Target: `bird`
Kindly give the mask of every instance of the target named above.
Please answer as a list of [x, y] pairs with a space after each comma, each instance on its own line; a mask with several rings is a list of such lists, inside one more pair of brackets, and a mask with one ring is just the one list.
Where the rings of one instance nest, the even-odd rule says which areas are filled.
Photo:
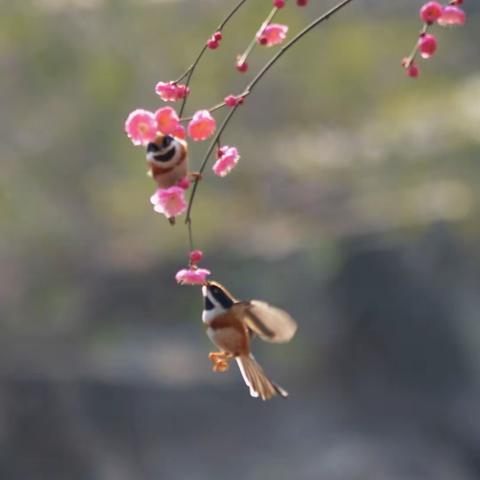
[[159, 134], [155, 141], [147, 143], [146, 156], [149, 169], [147, 173], [155, 180], [160, 188], [168, 188], [175, 185], [187, 175], [188, 165], [188, 150], [187, 143], [182, 139], [169, 135]]
[[238, 365], [243, 378], [250, 391], [251, 397], [258, 397], [265, 401], [277, 395], [286, 398], [289, 393], [267, 377], [263, 370], [251, 353], [250, 346], [252, 338], [256, 336], [267, 342], [282, 343], [290, 341], [295, 334], [297, 327], [295, 320], [286, 312], [263, 301], [258, 300], [238, 301], [221, 283], [214, 281], [207, 281], [202, 287], [204, 306], [202, 314], [202, 321], [206, 328], [207, 337], [221, 350], [217, 352], [210, 352], [209, 357], [213, 364], [213, 371], [220, 372], [228, 370], [230, 360], [235, 359]]
[[[188, 146], [186, 142], [180, 138], [159, 133], [154, 141], [147, 143], [146, 156], [148, 166], [147, 175], [153, 178], [160, 189], [166, 189], [176, 186], [180, 186], [181, 182], [187, 180], [187, 186], [181, 188], [188, 188], [189, 183], [188, 178], [199, 180], [203, 177], [199, 172], [192, 172], [188, 171]], [[171, 225], [175, 225], [175, 217], [169, 217], [169, 221]]]

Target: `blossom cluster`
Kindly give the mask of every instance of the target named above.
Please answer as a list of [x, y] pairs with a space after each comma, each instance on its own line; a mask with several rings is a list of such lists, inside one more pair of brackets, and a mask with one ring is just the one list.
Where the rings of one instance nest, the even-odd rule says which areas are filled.
[[[137, 146], [147, 146], [150, 142], [154, 142], [159, 134], [170, 135], [182, 139], [186, 139], [186, 131], [175, 109], [168, 106], [159, 109], [153, 112], [143, 109], [136, 109], [129, 114], [125, 123], [125, 130], [132, 143]], [[214, 134], [216, 127], [216, 122], [208, 110], [199, 110], [193, 116], [188, 124], [187, 131], [190, 138], [195, 141], [199, 141], [206, 140]]]
[[177, 282], [181, 285], [205, 285], [208, 276], [212, 273], [207, 269], [198, 267], [198, 263], [203, 259], [203, 252], [200, 250], [192, 250], [189, 255], [189, 264], [188, 268], [185, 268], [178, 271], [175, 278]]
[[[240, 0], [203, 44], [199, 54], [192, 64], [176, 81], [159, 81], [153, 89], [163, 102], [180, 102], [180, 107], [164, 106], [152, 111], [141, 108], [131, 112], [125, 122], [125, 132], [133, 144], [144, 148], [149, 169], [148, 173], [157, 184], [157, 188], [150, 200], [154, 210], [168, 218], [172, 224], [179, 215], [186, 213], [186, 223], [189, 229], [190, 251], [188, 268], [181, 269], [176, 276], [177, 282], [183, 285], [195, 285], [204, 284], [210, 272], [198, 266], [203, 256], [202, 252], [194, 249], [191, 216], [191, 209], [199, 181], [211, 155], [215, 153], [216, 158], [211, 170], [215, 175], [222, 178], [230, 174], [240, 161], [239, 150], [234, 146], [222, 144], [220, 137], [230, 119], [238, 107], [243, 104], [255, 86], [276, 61], [295, 43], [307, 33], [354, 0], [343, 0], [315, 20], [280, 49], [246, 86], [240, 94], [227, 94], [222, 101], [213, 107], [199, 109], [190, 116], [182, 116], [191, 93], [190, 82], [201, 57], [208, 51], [214, 51], [220, 48], [224, 37], [224, 27], [246, 0]], [[432, 57], [437, 49], [437, 38], [429, 31], [434, 25], [443, 26], [463, 25], [467, 18], [461, 7], [463, 0], [450, 0], [447, 5], [434, 1], [429, 1], [422, 6], [419, 14], [423, 25], [412, 53], [403, 59], [402, 64], [408, 76], [416, 77], [420, 74], [416, 61], [417, 55], [424, 59]], [[254, 48], [271, 48], [280, 45], [286, 41], [289, 30], [287, 25], [273, 21], [277, 14], [287, 6], [294, 3], [300, 7], [308, 6], [308, 0], [271, 0], [271, 11], [259, 27], [244, 52], [236, 55], [234, 65], [238, 72], [244, 74], [249, 71], [248, 59]], [[188, 170], [188, 140], [195, 142], [211, 140], [197, 173]], [[214, 115], [222, 108], [230, 108], [219, 128]], [[185, 196], [191, 185], [191, 179], [194, 185], [187, 203]]]
[[[171, 106], [163, 106], [153, 111], [141, 108], [131, 111], [125, 122], [125, 132], [134, 145], [145, 148], [150, 175], [157, 183], [157, 189], [150, 198], [154, 211], [163, 215], [173, 224], [176, 217], [187, 212], [187, 222], [190, 228], [189, 205], [185, 197], [187, 191], [191, 185], [190, 178], [194, 178], [196, 183], [201, 177], [201, 173], [210, 153], [215, 146], [215, 161], [212, 167], [213, 173], [219, 177], [225, 177], [235, 168], [240, 159], [239, 150], [234, 146], [221, 144], [216, 120], [212, 114], [223, 107], [236, 108], [244, 103], [245, 97], [250, 93], [247, 89], [239, 95], [230, 94], [224, 97], [223, 102], [213, 107], [200, 109], [188, 117], [181, 117], [191, 92], [189, 84], [196, 65], [205, 51], [219, 49], [223, 37], [224, 21], [207, 40], [197, 60], [177, 81], [159, 81], [153, 89], [163, 102], [181, 102], [180, 108], [176, 109]], [[289, 26], [272, 22], [274, 15], [286, 5], [286, 0], [273, 0], [273, 9], [256, 33], [252, 42], [244, 53], [237, 56], [236, 67], [239, 72], [244, 73], [248, 71], [247, 57], [255, 46], [274, 47], [286, 40]], [[190, 230], [191, 250], [188, 268], [181, 269], [176, 276], [177, 282], [183, 285], [191, 285], [204, 284], [210, 272], [197, 266], [203, 256], [202, 252], [193, 249], [192, 234]], [[207, 155], [198, 173], [188, 172], [187, 140], [199, 142], [212, 139]], [[296, 4], [302, 7], [308, 5], [308, 0], [296, 0]], [[190, 202], [195, 194], [193, 189]], [[185, 78], [187, 83], [181, 83]]]
[[434, 55], [437, 49], [437, 40], [436, 36], [428, 32], [429, 28], [435, 24], [443, 27], [464, 25], [466, 18], [464, 10], [459, 6], [463, 4], [463, 0], [451, 0], [447, 5], [443, 5], [437, 1], [429, 1], [422, 6], [419, 13], [420, 18], [423, 23], [423, 27], [420, 33], [416, 44], [410, 56], [406, 57], [402, 60], [402, 65], [409, 77], [415, 78], [419, 76], [420, 72], [419, 68], [415, 60], [418, 52], [423, 59], [428, 59]]
[[[201, 110], [195, 113], [188, 124], [187, 129], [182, 125], [181, 120], [175, 109], [167, 105], [153, 112], [143, 109], [136, 109], [129, 114], [125, 123], [125, 131], [134, 145], [146, 147], [151, 143], [155, 143], [160, 136], [170, 136], [179, 140], [184, 140], [187, 134], [193, 141], [199, 141], [207, 139], [215, 132], [216, 126], [215, 120], [207, 110]], [[180, 178], [174, 176], [169, 186], [160, 185], [150, 199], [155, 211], [164, 215], [171, 220], [187, 211], [187, 203], [185, 197], [185, 191], [189, 188], [190, 184], [187, 176]], [[183, 99], [189, 94], [189, 88], [185, 85], [179, 85], [172, 82], [159, 82], [154, 89], [164, 101], [174, 101]]]

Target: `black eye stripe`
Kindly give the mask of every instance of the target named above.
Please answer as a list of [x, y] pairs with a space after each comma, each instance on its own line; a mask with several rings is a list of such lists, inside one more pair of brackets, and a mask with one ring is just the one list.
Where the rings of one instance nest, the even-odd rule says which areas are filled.
[[163, 138], [162, 145], [163, 147], [167, 147], [172, 143], [173, 139], [174, 138], [168, 135]]
[[214, 309], [215, 308], [214, 305], [206, 295], [205, 298], [205, 310], [209, 311]]
[[226, 309], [230, 308], [233, 304], [234, 303], [230, 297], [222, 290], [216, 286], [212, 286], [210, 290], [212, 294], [215, 299], [222, 307]]
[[222, 294], [218, 296], [218, 300], [222, 307], [226, 309], [230, 308], [233, 304], [233, 302], [230, 298], [226, 296], [222, 293]]
[[153, 142], [149, 142], [147, 146], [147, 151], [148, 153], [152, 152], [156, 152], [160, 151], [160, 147], [156, 144]]

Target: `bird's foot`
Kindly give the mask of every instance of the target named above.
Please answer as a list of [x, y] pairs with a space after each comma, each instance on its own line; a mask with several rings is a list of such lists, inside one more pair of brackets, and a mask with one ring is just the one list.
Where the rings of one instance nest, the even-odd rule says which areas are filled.
[[225, 352], [209, 352], [209, 359], [212, 363], [212, 370], [215, 372], [224, 372], [228, 371], [229, 367], [229, 361], [233, 358], [232, 354]]

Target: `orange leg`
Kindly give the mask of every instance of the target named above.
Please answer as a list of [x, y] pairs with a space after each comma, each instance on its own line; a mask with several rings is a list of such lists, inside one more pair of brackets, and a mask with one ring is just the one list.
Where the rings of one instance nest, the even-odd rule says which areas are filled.
[[226, 352], [210, 352], [209, 356], [209, 360], [212, 361], [212, 370], [215, 372], [223, 372], [228, 371], [229, 367], [229, 361], [235, 357], [231, 354]]

